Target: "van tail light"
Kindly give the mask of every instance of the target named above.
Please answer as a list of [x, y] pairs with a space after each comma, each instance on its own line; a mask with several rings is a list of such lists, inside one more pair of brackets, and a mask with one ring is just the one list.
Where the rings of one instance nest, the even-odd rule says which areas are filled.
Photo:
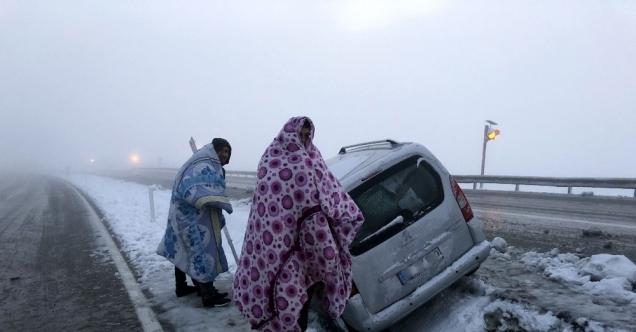
[[350, 298], [359, 293], [359, 292], [354, 282], [352, 282], [352, 286], [349, 298]]
[[454, 196], [461, 210], [463, 216], [466, 222], [469, 222], [474, 216], [472, 209], [466, 197], [458, 183], [450, 176], [450, 180]]

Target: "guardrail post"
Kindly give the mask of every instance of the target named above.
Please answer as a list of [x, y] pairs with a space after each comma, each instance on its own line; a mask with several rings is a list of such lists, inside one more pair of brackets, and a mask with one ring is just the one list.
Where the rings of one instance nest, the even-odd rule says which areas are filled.
[[515, 191], [519, 191], [519, 184], [515, 184]]
[[476, 181], [473, 185], [473, 190], [476, 190], [477, 189], [477, 185]]
[[636, 187], [634, 190], [634, 196], [636, 199]]
[[154, 188], [152, 187], [148, 187], [149, 196], [150, 210], [151, 222], [155, 222], [155, 218], [154, 199], [153, 194]]
[[572, 187], [568, 187], [568, 194], [572, 194]]

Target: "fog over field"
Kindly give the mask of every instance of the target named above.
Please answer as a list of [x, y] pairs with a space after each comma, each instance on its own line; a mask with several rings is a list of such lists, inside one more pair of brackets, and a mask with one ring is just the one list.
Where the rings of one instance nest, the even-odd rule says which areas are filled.
[[480, 174], [485, 119], [494, 121], [502, 134], [487, 144], [486, 174], [502, 175], [610, 177], [636, 177], [636, 42], [636, 2], [576, 1], [543, 2], [365, 1], [213, 1], [189, 2], [71, 1], [29, 2], [1, 0], [0, 13], [0, 170], [54, 171], [123, 169], [133, 167], [179, 167], [191, 153], [187, 143], [192, 135], [200, 146], [220, 136], [231, 142], [234, 151], [227, 169], [254, 171], [264, 149], [291, 116], [311, 116], [316, 126], [315, 143], [326, 158], [335, 155], [342, 145], [387, 138], [418, 142], [428, 147], [453, 174]]

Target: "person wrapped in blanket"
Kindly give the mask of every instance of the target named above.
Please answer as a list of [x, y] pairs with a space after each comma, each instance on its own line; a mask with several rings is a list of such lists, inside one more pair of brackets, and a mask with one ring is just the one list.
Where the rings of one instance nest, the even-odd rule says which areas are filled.
[[363, 221], [363, 215], [357, 206], [328, 168], [319, 151], [313, 144], [314, 128], [312, 121], [306, 117], [294, 117], [289, 120], [263, 154], [257, 169], [257, 180], [241, 254], [233, 284], [233, 299], [241, 314], [246, 317], [253, 329], [264, 331], [303, 331], [307, 329], [309, 301], [313, 295], [329, 315], [335, 318], [342, 314], [352, 286], [350, 246]]
[[[231, 148], [227, 140], [220, 138], [215, 138], [212, 143], [204, 146], [192, 155], [179, 171], [174, 181], [173, 185], [167, 225], [164, 236], [155, 253], [166, 258], [175, 265], [176, 296], [180, 297], [197, 292], [201, 296], [204, 307], [215, 307], [227, 305], [230, 301], [226, 292], [220, 292], [214, 287], [213, 283], [219, 274], [228, 271], [228, 263], [222, 246], [221, 229], [226, 225], [222, 211], [233, 212], [226, 190], [225, 171], [222, 166], [230, 162]], [[187, 286], [186, 274], [191, 278], [194, 286]]]

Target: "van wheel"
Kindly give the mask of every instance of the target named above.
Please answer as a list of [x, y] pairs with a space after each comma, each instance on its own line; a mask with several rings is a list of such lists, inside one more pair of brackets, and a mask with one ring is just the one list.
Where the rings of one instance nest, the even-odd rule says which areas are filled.
[[333, 319], [333, 322], [340, 332], [358, 332], [353, 328], [347, 323], [341, 318], [343, 317], [340, 317]]
[[480, 265], [477, 266], [477, 267], [470, 271], [466, 274], [464, 275], [466, 276], [470, 276], [474, 274], [479, 269]]

